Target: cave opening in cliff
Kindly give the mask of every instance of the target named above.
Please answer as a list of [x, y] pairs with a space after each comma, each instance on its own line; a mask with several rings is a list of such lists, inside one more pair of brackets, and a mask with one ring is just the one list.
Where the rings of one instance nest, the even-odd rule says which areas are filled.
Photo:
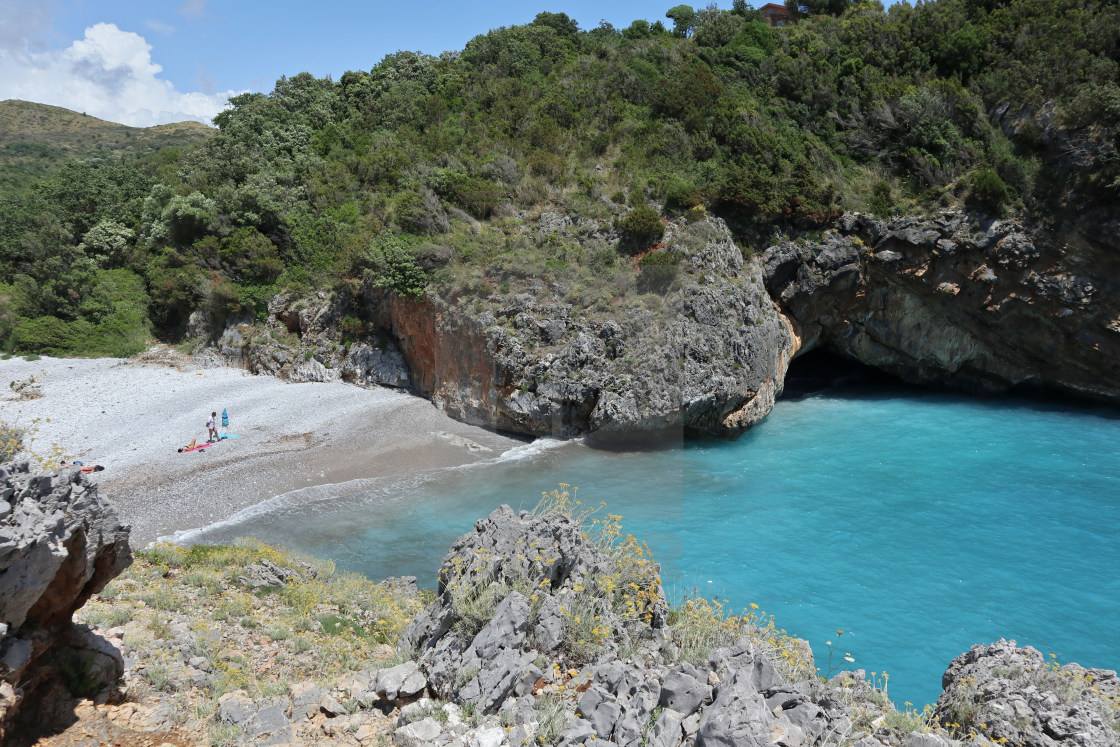
[[817, 348], [794, 359], [790, 364], [781, 398], [794, 399], [837, 387], [877, 388], [906, 386], [901, 380], [884, 372], [825, 348]]

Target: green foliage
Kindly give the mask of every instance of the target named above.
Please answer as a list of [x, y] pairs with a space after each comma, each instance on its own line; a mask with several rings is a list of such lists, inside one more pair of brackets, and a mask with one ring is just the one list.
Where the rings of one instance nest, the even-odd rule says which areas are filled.
[[639, 287], [654, 292], [664, 292], [677, 276], [680, 255], [669, 251], [655, 251], [643, 255], [639, 261], [640, 277]]
[[58, 664], [63, 683], [72, 696], [83, 698], [90, 698], [98, 694], [101, 684], [91, 673], [92, 664], [96, 654], [89, 651], [80, 651], [73, 649], [64, 649], [59, 656]]
[[366, 266], [364, 277], [374, 287], [389, 289], [402, 296], [417, 298], [423, 295], [428, 279], [428, 274], [417, 262], [412, 252], [412, 243], [403, 237], [383, 236], [363, 255], [363, 262]]
[[121, 267], [129, 263], [132, 258], [130, 253], [136, 233], [115, 219], [108, 219], [100, 222], [87, 232], [77, 249], [94, 261], [99, 267]]
[[852, 0], [786, 0], [786, 5], [792, 16], [796, 17], [800, 16], [831, 15], [836, 16], [841, 14], [852, 5]]
[[972, 174], [969, 183], [968, 200], [979, 209], [991, 211], [999, 215], [1009, 198], [1009, 189], [998, 173], [991, 169], [983, 169]]
[[73, 329], [69, 323], [56, 317], [47, 316], [24, 320], [16, 328], [13, 341], [17, 351], [34, 351], [49, 354], [63, 355], [78, 345], [82, 333]]
[[673, 20], [674, 24], [672, 31], [673, 35], [680, 38], [684, 38], [690, 35], [695, 27], [697, 22], [697, 15], [695, 9], [690, 6], [682, 4], [669, 9], [666, 13], [666, 18]]
[[893, 206], [892, 192], [890, 184], [885, 181], [880, 180], [874, 184], [872, 191], [872, 195], [869, 205], [872, 211], [878, 216], [884, 218], [890, 217]]
[[641, 250], [660, 240], [664, 236], [665, 230], [661, 217], [657, 211], [647, 205], [639, 205], [618, 222], [618, 228], [624, 233], [624, 241], [635, 250]]
[[[790, 0], [799, 22], [772, 29], [743, 1], [735, 0], [730, 11], [679, 5], [666, 12], [673, 25], [637, 20], [620, 30], [606, 22], [586, 31], [564, 13], [539, 12], [530, 24], [497, 28], [468, 41], [460, 54], [393, 53], [367, 70], [345, 72], [338, 81], [303, 73], [279, 79], [271, 92], [238, 94], [207, 130], [186, 147], [128, 149], [131, 139], [155, 134], [109, 129], [61, 109], [46, 119], [21, 101], [0, 103], [0, 345], [35, 350], [100, 350], [133, 348], [143, 329], [174, 338], [197, 308], [208, 309], [214, 322], [263, 314], [269, 296], [280, 290], [353, 283], [357, 273], [407, 296], [422, 293], [429, 272], [440, 271], [440, 288], [478, 294], [536, 273], [559, 277], [578, 294], [581, 276], [600, 273], [604, 247], [536, 246], [524, 228], [544, 210], [600, 222], [614, 218], [624, 233], [623, 250], [637, 253], [661, 238], [645, 204], [652, 199], [686, 215], [714, 214], [749, 232], [765, 222], [811, 228], [853, 209], [885, 214], [909, 205], [932, 207], [964, 194], [969, 205], [993, 214], [1014, 208], [1043, 215], [1056, 204], [1113, 205], [1120, 190], [1120, 38], [1120, 6], [1079, 0], [982, 2], [952, 0], [891, 6], [836, 0]], [[145, 323], [109, 314], [103, 271], [129, 271], [143, 282]], [[431, 265], [392, 247], [397, 235], [445, 237], [455, 255]], [[1041, 135], [1051, 123], [1063, 129], [1069, 148], [1047, 147]], [[75, 133], [106, 145], [104, 157], [75, 145]], [[625, 201], [642, 212], [619, 215]]]

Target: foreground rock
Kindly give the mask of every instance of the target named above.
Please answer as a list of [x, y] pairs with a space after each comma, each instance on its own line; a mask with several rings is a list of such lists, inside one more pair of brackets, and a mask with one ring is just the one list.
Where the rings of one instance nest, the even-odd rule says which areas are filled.
[[[707, 606], [687, 607], [677, 628], [669, 626], [657, 569], [631, 537], [612, 548], [596, 543], [579, 524], [563, 513], [539, 516], [502, 506], [455, 543], [441, 565], [438, 598], [402, 636], [402, 649], [416, 654], [430, 694], [482, 714], [498, 714], [500, 723], [516, 726], [495, 737], [494, 745], [534, 743], [569, 745], [799, 745], [824, 744], [867, 735], [872, 719], [885, 713], [883, 703], [858, 673], [826, 683], [816, 678], [807, 644], [746, 621], [723, 620]], [[432, 721], [397, 730], [397, 744], [460, 744], [465, 734]]]
[[[433, 704], [422, 701], [404, 707], [394, 741], [401, 745], [517, 744], [706, 746], [829, 745], [944, 747], [957, 744], [1104, 747], [1120, 744], [1120, 683], [1115, 672], [1045, 664], [1039, 652], [1004, 641], [960, 655], [945, 673], [943, 693], [933, 714], [895, 711], [884, 692], [870, 686], [862, 670], [841, 673], [824, 682], [814, 670], [808, 645], [747, 618], [735, 622], [694, 601], [679, 609], [675, 626], [664, 616], [659, 584], [642, 598], [651, 600], [649, 614], [630, 616], [609, 600], [620, 570], [631, 567], [633, 544], [597, 545], [577, 523], [564, 514], [538, 516], [501, 507], [455, 543], [441, 565], [438, 598], [403, 635], [401, 649], [418, 655], [418, 669], [411, 663], [393, 671], [392, 681], [413, 680], [403, 700], [418, 697], [423, 672], [428, 695], [453, 702], [451, 713], [496, 714], [507, 730], [490, 732], [485, 718], [472, 728], [431, 716]], [[601, 623], [600, 633], [585, 637], [581, 614]], [[406, 725], [408, 712], [424, 719]], [[588, 590], [599, 606], [586, 607]]]
[[69, 701], [68, 690], [76, 688], [98, 690], [106, 683], [115, 682], [123, 669], [119, 652], [85, 628], [72, 626], [72, 614], [129, 564], [128, 527], [121, 525], [115, 509], [78, 468], [68, 468], [52, 474], [31, 474], [27, 462], [0, 468], [0, 744], [13, 740], [32, 723], [45, 721], [52, 713], [52, 707]]
[[1120, 745], [1120, 682], [1115, 671], [1084, 668], [1077, 664], [1060, 665], [1048, 661], [1034, 648], [1017, 648], [1014, 641], [1001, 640], [989, 646], [976, 645], [951, 663], [943, 678], [943, 692], [938, 701], [934, 717], [962, 736], [981, 734], [993, 741], [1027, 747], [1058, 747], [1062, 745]]

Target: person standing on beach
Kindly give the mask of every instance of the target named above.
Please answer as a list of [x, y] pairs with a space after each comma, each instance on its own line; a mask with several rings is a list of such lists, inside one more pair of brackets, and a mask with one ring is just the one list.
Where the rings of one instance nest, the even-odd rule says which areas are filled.
[[213, 442], [219, 440], [219, 436], [216, 425], [216, 420], [217, 416], [216, 412], [212, 412], [211, 417], [206, 421], [206, 426], [208, 430], [208, 442]]

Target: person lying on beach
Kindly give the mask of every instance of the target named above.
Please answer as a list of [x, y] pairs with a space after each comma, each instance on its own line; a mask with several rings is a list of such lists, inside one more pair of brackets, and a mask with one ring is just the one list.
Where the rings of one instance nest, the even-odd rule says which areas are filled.
[[181, 452], [188, 451], [196, 448], [196, 439], [192, 438], [191, 442], [187, 446], [181, 447], [176, 451]]
[[60, 466], [79, 466], [82, 473], [89, 474], [95, 472], [103, 471], [105, 468], [101, 465], [84, 465], [83, 462], [76, 460], [72, 462], [61, 461]]

